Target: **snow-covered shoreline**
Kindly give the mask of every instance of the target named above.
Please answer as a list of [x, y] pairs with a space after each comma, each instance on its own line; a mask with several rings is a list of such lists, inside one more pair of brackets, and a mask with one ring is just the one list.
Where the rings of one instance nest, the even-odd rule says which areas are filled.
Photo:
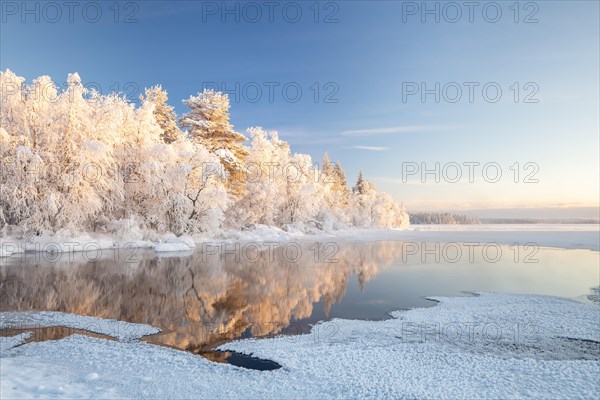
[[[80, 398], [378, 398], [597, 398], [600, 393], [600, 382], [596, 379], [600, 370], [599, 350], [600, 334], [598, 319], [600, 308], [556, 297], [494, 293], [480, 293], [474, 297], [434, 297], [440, 303], [433, 307], [394, 312], [393, 318], [383, 321], [334, 320], [316, 325], [310, 334], [235, 341], [219, 347], [276, 361], [284, 367], [279, 370], [264, 372], [215, 363], [189, 353], [139, 342], [110, 341], [79, 335], [60, 340], [32, 343], [17, 347], [3, 346], [0, 392], [2, 398], [44, 397]], [[57, 325], [63, 318], [57, 313]]]
[[414, 225], [406, 229], [361, 229], [357, 228], [327, 232], [316, 230], [309, 231], [295, 230], [286, 230], [260, 225], [251, 230], [242, 231], [232, 230], [224, 231], [215, 236], [187, 236], [177, 237], [172, 234], [155, 235], [151, 240], [143, 239], [139, 233], [129, 236], [118, 236], [108, 234], [52, 235], [35, 236], [27, 241], [18, 235], [10, 235], [1, 239], [0, 254], [2, 258], [26, 252], [91, 252], [110, 249], [152, 249], [158, 253], [190, 252], [199, 244], [210, 243], [254, 242], [261, 243], [269, 242], [282, 243], [293, 241], [333, 241], [338, 240], [363, 241], [390, 240], [428, 242], [465, 242], [502, 244], [507, 245], [533, 243], [540, 247], [555, 247], [555, 248], [600, 250], [600, 226], [593, 224], [525, 224], [519, 225], [486, 224], [482, 225]]

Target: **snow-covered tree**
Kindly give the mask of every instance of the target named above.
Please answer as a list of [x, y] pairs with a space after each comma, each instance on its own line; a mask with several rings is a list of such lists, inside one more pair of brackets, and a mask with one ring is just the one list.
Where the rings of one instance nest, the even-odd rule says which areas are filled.
[[235, 131], [229, 121], [229, 111], [230, 105], [228, 95], [210, 89], [206, 89], [196, 96], [192, 96], [182, 102], [191, 110], [180, 119], [181, 125], [185, 128], [189, 128], [189, 135], [199, 143], [203, 144], [209, 151], [214, 152], [220, 149], [226, 149], [232, 152], [235, 157], [241, 160], [247, 154], [247, 150], [241, 145], [248, 139], [245, 136]]
[[177, 140], [181, 137], [181, 133], [177, 125], [177, 117], [173, 107], [168, 104], [167, 105], [168, 97], [167, 91], [163, 90], [161, 85], [157, 85], [150, 88], [145, 89], [145, 95], [139, 98], [144, 102], [149, 102], [154, 104], [153, 114], [162, 130], [161, 138], [166, 143], [171, 143]]
[[220, 227], [225, 217], [224, 213], [230, 202], [223, 183], [225, 177], [213, 174], [206, 174], [206, 165], [219, 163], [218, 158], [210, 153], [202, 146], [188, 141], [179, 141], [171, 145], [160, 143], [151, 144], [145, 153], [147, 157], [139, 166], [138, 178], [135, 184], [135, 197], [141, 200], [137, 212], [151, 229], [161, 232], [172, 232], [178, 235], [205, 232], [216, 232]]
[[364, 178], [363, 172], [360, 171], [356, 184], [353, 188], [351, 200], [351, 204], [353, 225], [360, 227], [403, 227], [409, 225], [409, 218], [404, 208], [400, 205], [390, 196], [386, 194], [378, 192], [373, 184]]
[[56, 85], [52, 82], [50, 76], [41, 76], [33, 81], [33, 83], [28, 89], [26, 95], [25, 117], [27, 122], [32, 149], [35, 150], [39, 147], [47, 149], [48, 144], [40, 143], [41, 140], [48, 138], [48, 133], [54, 131], [55, 127], [52, 118], [53, 114], [52, 109], [58, 97]]
[[4, 128], [10, 136], [15, 136], [28, 135], [26, 104], [26, 89], [24, 85], [25, 78], [19, 77], [10, 70], [7, 69], [5, 72], [0, 71], [0, 126]]
[[282, 178], [284, 187], [283, 194], [283, 204], [281, 205], [280, 222], [282, 225], [308, 221], [314, 219], [322, 202], [322, 197], [319, 193], [316, 168], [313, 164], [310, 156], [306, 154], [294, 154], [287, 163], [282, 166]]
[[327, 153], [325, 153], [322, 160], [322, 166], [319, 179], [319, 193], [322, 200], [319, 211], [315, 219], [321, 229], [329, 230], [343, 228], [348, 224], [348, 211], [349, 193], [343, 170], [339, 162], [333, 163], [331, 162]]
[[219, 157], [229, 176], [228, 185], [231, 191], [237, 196], [241, 195], [244, 177], [243, 162], [248, 153], [247, 148], [242, 144], [248, 140], [245, 136], [235, 131], [229, 120], [230, 101], [228, 95], [206, 88], [204, 91], [182, 102], [191, 110], [182, 116], [179, 123], [183, 128], [187, 128], [190, 138], [200, 144]]
[[388, 195], [380, 193], [364, 177], [362, 171], [351, 193], [348, 189], [344, 172], [339, 162], [332, 163], [326, 154], [320, 170], [308, 154], [293, 154], [288, 143], [280, 139], [277, 132], [267, 132], [260, 128], [250, 128], [251, 147], [244, 147], [246, 137], [234, 131], [229, 121], [229, 98], [221, 93], [207, 90], [183, 102], [191, 109], [180, 120], [188, 134], [181, 134], [175, 123], [175, 114], [167, 102], [167, 93], [158, 86], [146, 90], [142, 103], [138, 107], [119, 94], [104, 95], [84, 87], [78, 74], [69, 74], [66, 88], [61, 92], [48, 76], [39, 77], [26, 86], [24, 79], [8, 70], [0, 73], [0, 154], [2, 161], [0, 172], [0, 226], [17, 226], [36, 235], [44, 231], [130, 231], [135, 228], [149, 235], [170, 232], [180, 235], [204, 233], [213, 234], [225, 227], [240, 229], [257, 223], [283, 228], [332, 230], [352, 226], [402, 227], [408, 223], [406, 211]]
[[356, 184], [353, 188], [353, 193], [355, 196], [368, 194], [372, 186], [371, 183], [364, 179], [363, 171], [361, 170], [359, 173]]
[[0, 202], [1, 208], [0, 223], [17, 225], [21, 224], [31, 213], [37, 199], [37, 189], [30, 178], [35, 176], [35, 171], [40, 169], [41, 160], [30, 150], [31, 146], [27, 117], [26, 90], [24, 86], [24, 78], [16, 76], [12, 71], [0, 72], [0, 155], [2, 161], [0, 165]]
[[348, 189], [348, 186], [344, 170], [343, 169], [341, 164], [338, 160], [333, 167], [333, 177], [334, 177], [332, 190], [336, 195], [338, 200], [338, 204], [343, 205], [347, 205], [349, 200], [350, 192]]
[[248, 155], [245, 160], [244, 167], [246, 171], [244, 182], [244, 195], [238, 202], [232, 213], [232, 223], [241, 226], [248, 224], [256, 224], [275, 225], [279, 222], [283, 199], [283, 176], [281, 172], [281, 167], [289, 162], [290, 154], [290, 149], [287, 143], [279, 139], [277, 132], [266, 132], [261, 127], [247, 129], [251, 140], [251, 146]]

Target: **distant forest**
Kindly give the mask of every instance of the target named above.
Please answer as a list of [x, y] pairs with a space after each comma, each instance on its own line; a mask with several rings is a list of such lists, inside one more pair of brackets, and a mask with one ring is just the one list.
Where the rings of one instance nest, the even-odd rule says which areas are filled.
[[436, 224], [521, 224], [599, 224], [600, 222], [598, 219], [584, 219], [580, 218], [562, 219], [541, 219], [519, 218], [482, 218], [472, 217], [460, 214], [427, 212], [409, 212], [410, 223], [415, 225]]
[[447, 213], [436, 213], [416, 212], [414, 213], [409, 213], [410, 223], [415, 225], [428, 224], [478, 224], [480, 223], [479, 219], [462, 215]]

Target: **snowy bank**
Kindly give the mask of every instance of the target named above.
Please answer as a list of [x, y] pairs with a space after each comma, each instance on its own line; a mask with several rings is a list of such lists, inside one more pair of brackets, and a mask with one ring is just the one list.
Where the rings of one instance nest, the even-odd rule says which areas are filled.
[[596, 225], [572, 224], [553, 224], [492, 225], [418, 225], [403, 229], [352, 228], [341, 230], [326, 231], [315, 229], [296, 229], [288, 226], [286, 230], [269, 226], [257, 225], [247, 230], [223, 230], [219, 234], [176, 237], [172, 232], [160, 235], [152, 232], [142, 233], [133, 230], [130, 236], [126, 232], [118, 235], [98, 234], [82, 234], [70, 236], [52, 235], [48, 234], [24, 240], [18, 235], [7, 236], [0, 239], [0, 261], [10, 256], [28, 252], [67, 253], [86, 253], [87, 257], [93, 259], [103, 250], [133, 252], [139, 249], [153, 249], [158, 253], [167, 253], [180, 254], [187, 253], [204, 244], [241, 242], [274, 243], [322, 241], [354, 241], [365, 242], [386, 240], [408, 242], [420, 242], [488, 243], [508, 245], [524, 245], [531, 243], [539, 247], [548, 247], [600, 251], [600, 227]]
[[162, 243], [159, 243], [154, 246], [154, 251], [158, 253], [167, 252], [188, 252], [192, 251], [195, 247], [195, 243], [193, 239], [189, 237], [173, 237], [168, 239]]
[[222, 345], [221, 349], [230, 349], [279, 362], [284, 368], [267, 372], [248, 370], [225, 364], [214, 363], [193, 354], [139, 342], [124, 343], [77, 335], [69, 339], [26, 344], [3, 353], [0, 386], [2, 398], [33, 397], [61, 397], [124, 398], [461, 398], [597, 398], [600, 393], [598, 349], [600, 308], [556, 297], [483, 293], [476, 297], [434, 298], [441, 303], [434, 307], [393, 313], [394, 318], [383, 321], [334, 320], [316, 325], [310, 334], [262, 339], [242, 340]]

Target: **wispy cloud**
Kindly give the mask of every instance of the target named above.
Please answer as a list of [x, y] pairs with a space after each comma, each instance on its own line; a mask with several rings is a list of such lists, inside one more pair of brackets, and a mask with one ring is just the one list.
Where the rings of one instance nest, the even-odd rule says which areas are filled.
[[[317, 130], [313, 131], [295, 127], [288, 128], [284, 127], [281, 129], [277, 129], [280, 138], [285, 140], [292, 145], [337, 145], [345, 143], [345, 139], [329, 134], [329, 135], [325, 132]], [[270, 129], [264, 128], [267, 130], [272, 130]]]
[[380, 128], [373, 128], [354, 130], [346, 130], [341, 133], [342, 136], [352, 137], [373, 136], [392, 134], [407, 133], [417, 132], [432, 131], [436, 131], [444, 129], [449, 129], [444, 127], [440, 126], [412, 125], [414, 126], [400, 126]]
[[351, 148], [355, 149], [371, 151], [385, 151], [391, 149], [388, 147], [370, 146], [366, 146], [356, 145], [355, 146], [351, 146]]

